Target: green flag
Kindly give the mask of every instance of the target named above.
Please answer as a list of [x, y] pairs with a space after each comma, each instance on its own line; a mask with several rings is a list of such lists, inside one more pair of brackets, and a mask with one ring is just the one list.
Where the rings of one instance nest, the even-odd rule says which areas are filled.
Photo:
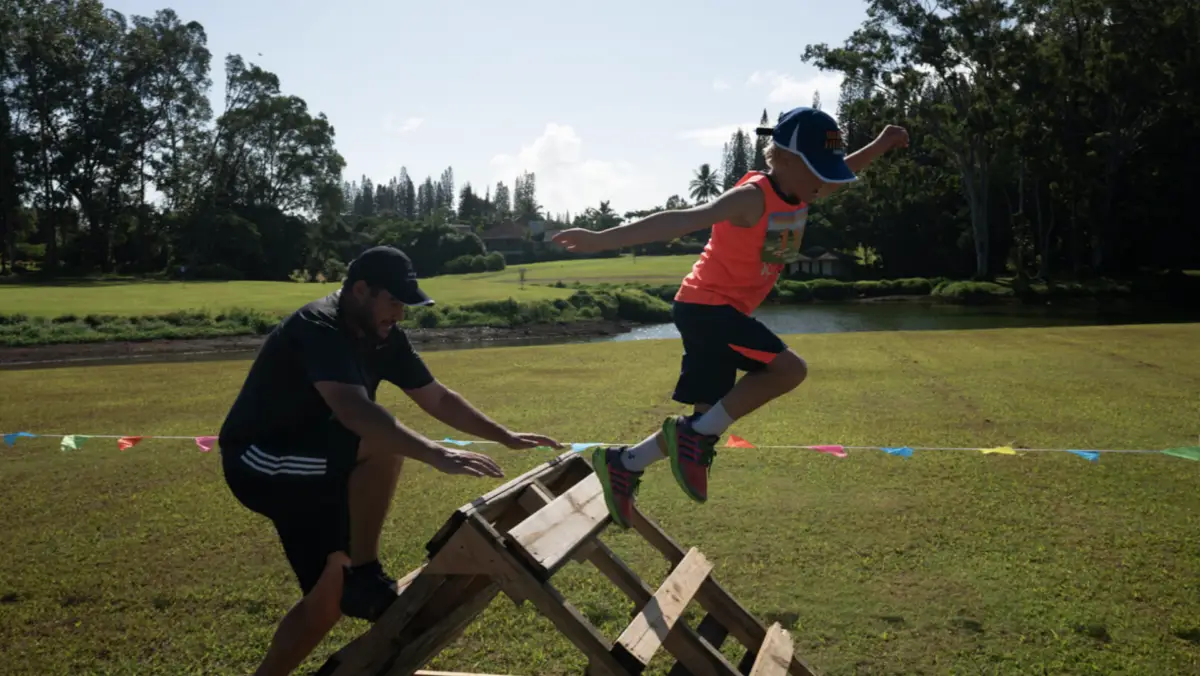
[[1164, 450], [1163, 453], [1172, 456], [1195, 461], [1200, 461], [1200, 446], [1194, 446], [1190, 447], [1183, 447]]

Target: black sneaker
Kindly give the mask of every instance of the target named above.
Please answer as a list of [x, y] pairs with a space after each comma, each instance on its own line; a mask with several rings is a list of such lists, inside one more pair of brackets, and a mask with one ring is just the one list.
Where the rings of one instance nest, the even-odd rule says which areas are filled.
[[340, 606], [342, 613], [347, 616], [375, 622], [397, 598], [397, 581], [387, 576], [378, 561], [345, 569], [344, 586]]

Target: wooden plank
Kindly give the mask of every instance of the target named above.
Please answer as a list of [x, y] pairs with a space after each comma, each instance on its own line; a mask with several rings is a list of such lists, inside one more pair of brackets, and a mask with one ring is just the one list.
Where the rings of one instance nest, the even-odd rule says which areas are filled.
[[712, 565], [698, 549], [692, 548], [678, 566], [671, 572], [652, 598], [638, 614], [617, 640], [618, 659], [625, 661], [625, 656], [619, 653], [622, 649], [643, 667], [648, 665], [712, 569]]
[[510, 530], [507, 538], [512, 548], [525, 559], [539, 579], [545, 580], [569, 560], [575, 550], [600, 532], [611, 520], [599, 478], [593, 473]]
[[756, 658], [748, 676], [787, 676], [793, 655], [794, 648], [792, 640], [788, 633], [777, 621], [768, 630], [765, 641]]
[[442, 618], [430, 625], [412, 625], [424, 629], [418, 635], [405, 638], [386, 671], [378, 672], [385, 676], [408, 676], [427, 663], [461, 635], [466, 628], [487, 607], [500, 591], [500, 584], [480, 575], [468, 583], [461, 596], [461, 601], [448, 611], [444, 608], [433, 611], [438, 614], [445, 613]]
[[454, 512], [439, 530], [426, 544], [427, 554], [432, 556], [437, 553], [461, 523], [474, 514], [481, 514], [488, 520], [494, 520], [527, 485], [533, 479], [540, 479], [546, 482], [552, 482], [579, 463], [588, 464], [576, 453], [568, 451], [547, 462], [537, 466], [464, 505]]
[[[710, 613], [706, 613], [701, 620], [696, 631], [700, 638], [709, 645], [714, 652], [719, 652], [728, 634], [727, 629]], [[668, 672], [668, 676], [696, 676], [683, 660], [678, 660]], [[745, 673], [739, 667], [738, 673]]]
[[437, 593], [442, 591], [446, 577], [428, 572], [422, 567], [409, 574], [417, 574], [407, 581], [397, 599], [369, 630], [328, 658], [321, 668], [316, 672], [316, 676], [356, 676], [373, 664], [380, 664], [385, 660], [393, 639], [403, 631]]
[[[766, 639], [767, 628], [738, 602], [718, 583], [710, 576], [702, 584], [695, 598], [704, 609], [713, 615], [728, 631], [750, 650], [756, 650]], [[675, 566], [686, 556], [684, 550], [656, 524], [650, 520], [635, 507], [631, 521], [632, 527]], [[793, 654], [789, 671], [790, 676], [818, 676], [811, 666]]]
[[[717, 642], [710, 639], [708, 644], [703, 638], [708, 627], [702, 620], [699, 635], [684, 623], [677, 623], [667, 637], [663, 646], [678, 660], [677, 666], [690, 676], [735, 676], [740, 673], [720, 652], [720, 640], [724, 640], [724, 633]], [[591, 541], [594, 546], [588, 560], [594, 565], [633, 601], [638, 612], [653, 598], [653, 590], [598, 538]], [[535, 482], [522, 498], [523, 503], [536, 507], [537, 503], [548, 504], [553, 497]], [[720, 629], [720, 624], [706, 616], [710, 623]], [[692, 671], [682, 665], [689, 665]]]
[[[534, 577], [527, 567], [511, 552], [504, 548], [498, 548], [499, 564], [507, 568], [502, 585], [505, 593], [526, 599], [586, 656], [595, 673], [618, 676], [627, 673], [611, 654], [611, 643], [568, 602], [553, 586]], [[499, 534], [486, 522], [477, 516], [469, 522], [475, 527], [479, 528], [485, 539], [489, 537], [499, 538]]]

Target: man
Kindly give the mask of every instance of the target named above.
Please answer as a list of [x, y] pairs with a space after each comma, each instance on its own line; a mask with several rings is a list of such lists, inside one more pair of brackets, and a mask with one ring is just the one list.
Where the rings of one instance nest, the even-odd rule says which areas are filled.
[[856, 174], [885, 152], [908, 145], [908, 133], [901, 127], [888, 125], [873, 142], [847, 157], [839, 127], [831, 115], [802, 106], [780, 115], [777, 125], [760, 127], [758, 133], [772, 138], [765, 151], [767, 172], [749, 171], [732, 188], [710, 203], [687, 209], [668, 210], [602, 232], [571, 228], [555, 235], [552, 240], [571, 251], [585, 253], [674, 239], [710, 227], [712, 236], [690, 274], [683, 279], [674, 300], [673, 317], [685, 348], [673, 400], [693, 407], [693, 414], [669, 416], [660, 428], [632, 447], [597, 448], [592, 455], [593, 466], [603, 487], [612, 518], [618, 526], [629, 528], [635, 498], [646, 468], [666, 457], [675, 479], [686, 495], [699, 504], [708, 501], [708, 477], [720, 435], [738, 420], [798, 387], [807, 377], [807, 363], [752, 314], [768, 295], [785, 266], [798, 260], [810, 202], [857, 180]]
[[508, 431], [435, 379], [398, 325], [407, 307], [434, 303], [419, 287], [410, 259], [395, 247], [370, 248], [351, 263], [342, 289], [304, 306], [285, 319], [266, 339], [221, 429], [219, 439], [226, 482], [240, 503], [272, 520], [304, 597], [284, 617], [257, 675], [292, 673], [343, 615], [375, 621], [396, 597], [396, 581], [385, 574], [378, 559], [381, 529], [406, 455], [446, 473], [486, 477], [503, 477], [500, 467], [484, 454], [446, 448], [410, 431], [374, 400], [381, 379], [397, 385], [429, 415], [459, 430], [515, 449], [562, 445], [545, 436]]

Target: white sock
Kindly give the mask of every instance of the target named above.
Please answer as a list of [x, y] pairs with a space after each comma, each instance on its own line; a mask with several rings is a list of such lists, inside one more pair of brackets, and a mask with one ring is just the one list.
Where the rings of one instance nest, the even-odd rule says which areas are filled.
[[732, 425], [734, 421], [726, 411], [722, 403], [718, 402], [713, 408], [703, 414], [696, 420], [692, 424], [692, 429], [697, 433], [708, 436], [718, 436], [722, 434]]
[[658, 445], [657, 438], [657, 433], [651, 435], [646, 439], [622, 453], [621, 458], [622, 466], [631, 471], [642, 471], [651, 464], [665, 457]]

